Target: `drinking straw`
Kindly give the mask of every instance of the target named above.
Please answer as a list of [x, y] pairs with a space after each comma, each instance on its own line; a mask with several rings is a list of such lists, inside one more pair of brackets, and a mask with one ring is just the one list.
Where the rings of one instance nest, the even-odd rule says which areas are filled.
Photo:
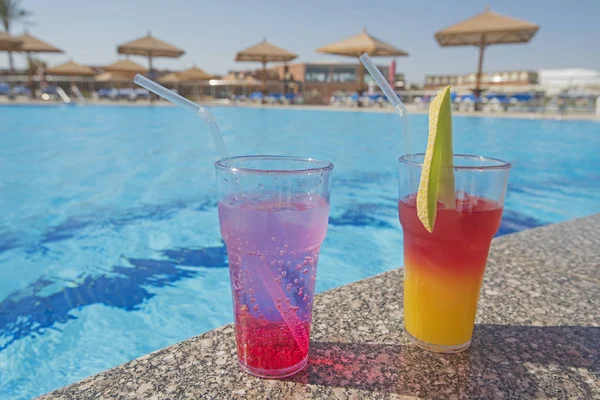
[[[217, 124], [215, 118], [206, 108], [195, 103], [183, 97], [155, 82], [137, 73], [133, 82], [165, 99], [177, 105], [196, 113], [208, 123], [213, 141], [221, 158], [229, 158], [228, 152]], [[297, 316], [283, 301], [285, 294], [279, 285], [266, 275], [266, 271], [259, 268], [258, 274], [263, 284], [267, 289], [272, 299], [274, 304], [278, 304], [276, 300], [278, 298], [282, 299], [282, 304], [277, 308], [300, 349], [305, 351], [308, 346], [308, 338], [305, 332], [302, 328], [301, 323]]]
[[[258, 275], [271, 298], [276, 308], [279, 312], [293, 337], [300, 350], [303, 352], [308, 350], [309, 342], [308, 336], [302, 326], [302, 323], [294, 311], [290, 309], [290, 304], [285, 301], [286, 295], [280, 285], [274, 282], [272, 277], [268, 274], [269, 268], [264, 260], [257, 270]], [[278, 298], [280, 301], [276, 302]]]
[[183, 97], [155, 82], [137, 73], [133, 82], [139, 85], [176, 105], [180, 106], [196, 113], [208, 123], [210, 132], [220, 158], [229, 158], [229, 153], [228, 152], [215, 118], [209, 110]]
[[408, 111], [402, 102], [367, 53], [363, 53], [359, 58], [372, 77], [378, 85], [392, 105], [398, 113], [402, 122], [402, 137], [404, 149], [403, 148], [405, 154], [413, 154], [412, 149], [410, 129], [408, 117]]

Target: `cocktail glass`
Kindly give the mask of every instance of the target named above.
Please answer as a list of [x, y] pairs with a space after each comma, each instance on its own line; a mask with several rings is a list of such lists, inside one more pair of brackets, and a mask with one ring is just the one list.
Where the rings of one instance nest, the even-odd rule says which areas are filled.
[[238, 360], [243, 370], [255, 376], [267, 378], [281, 378], [295, 374], [307, 365], [314, 292], [320, 247], [326, 235], [329, 211], [331, 163], [305, 158], [270, 156], [247, 156], [222, 159], [215, 163], [219, 193], [218, 209], [221, 233], [227, 247], [234, 309]]
[[497, 159], [467, 155], [454, 155], [452, 168], [454, 172], [456, 195], [456, 207], [448, 207], [438, 201], [436, 222], [432, 233], [427, 232], [417, 215], [416, 198], [425, 154], [403, 155], [399, 160], [399, 218], [403, 229], [404, 241], [404, 327], [409, 337], [419, 346], [431, 351], [452, 353], [462, 351], [469, 347], [471, 341], [479, 295], [491, 241], [500, 225], [510, 166], [507, 162]]

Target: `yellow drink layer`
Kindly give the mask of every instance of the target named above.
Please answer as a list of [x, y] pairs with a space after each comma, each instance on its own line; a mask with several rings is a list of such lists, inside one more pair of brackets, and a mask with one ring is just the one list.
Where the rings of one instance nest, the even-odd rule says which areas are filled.
[[458, 346], [466, 343], [471, 340], [482, 278], [485, 264], [480, 267], [481, 274], [473, 274], [469, 276], [454, 277], [433, 273], [421, 265], [415, 265], [407, 260], [405, 266], [404, 303], [405, 329], [414, 337], [423, 342], [440, 346]]
[[[457, 347], [468, 344], [472, 336], [479, 294], [491, 240], [500, 223], [502, 209], [498, 203], [481, 197], [471, 197], [456, 202], [461, 206], [457, 209], [449, 209], [441, 207], [437, 210], [437, 222], [431, 234], [422, 225], [417, 215], [414, 196], [399, 202], [399, 213], [404, 232], [404, 257], [405, 269], [404, 292], [404, 306], [405, 328], [410, 335], [421, 342], [439, 348], [448, 346]], [[466, 202], [478, 205], [470, 208], [464, 206]]]

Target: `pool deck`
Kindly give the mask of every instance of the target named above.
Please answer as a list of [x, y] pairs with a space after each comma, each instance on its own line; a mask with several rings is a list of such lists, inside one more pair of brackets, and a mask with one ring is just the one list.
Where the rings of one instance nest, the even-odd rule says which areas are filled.
[[600, 213], [593, 216], [504, 236], [493, 241], [483, 285], [472, 347], [459, 355], [444, 355], [425, 352], [410, 344], [403, 330], [402, 294], [403, 271], [395, 270], [323, 293], [316, 297], [314, 324], [308, 368], [295, 376], [284, 380], [261, 380], [245, 374], [237, 367], [233, 325], [228, 325], [142, 357], [41, 397], [41, 399], [257, 399], [261, 398], [280, 399], [323, 398], [341, 399], [472, 398], [537, 398], [600, 398]]
[[[247, 102], [243, 103], [231, 102], [227, 100], [209, 100], [198, 102], [205, 106], [234, 107], [278, 109], [294, 110], [317, 111], [358, 112], [385, 113], [393, 113], [397, 112], [391, 106], [381, 107], [364, 107], [360, 108], [345, 106], [313, 105], [285, 105], [277, 104], [273, 105], [252, 103]], [[600, 115], [591, 113], [572, 113], [560, 114], [556, 112], [549, 112], [541, 113], [522, 111], [496, 112], [484, 111], [475, 112], [453, 111], [454, 116], [485, 117], [542, 120], [600, 120]], [[101, 100], [88, 100], [86, 105], [105, 106], [144, 107], [152, 106], [157, 107], [174, 107], [174, 105], [166, 101], [159, 101], [151, 103], [147, 100], [138, 100], [134, 102], [125, 100], [113, 101], [103, 99]], [[5, 98], [0, 98], [0, 106], [25, 106], [30, 105], [56, 107], [64, 106], [63, 102], [23, 99], [25, 98], [10, 101]], [[413, 104], [406, 104], [409, 114], [428, 114], [428, 108], [423, 108]]]

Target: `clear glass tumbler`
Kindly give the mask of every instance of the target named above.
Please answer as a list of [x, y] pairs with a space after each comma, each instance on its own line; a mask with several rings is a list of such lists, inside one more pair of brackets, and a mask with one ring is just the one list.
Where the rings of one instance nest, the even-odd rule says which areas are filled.
[[416, 199], [424, 154], [404, 155], [399, 160], [399, 218], [403, 228], [404, 242], [404, 327], [409, 336], [419, 347], [438, 352], [459, 352], [469, 347], [473, 330], [479, 294], [491, 241], [500, 225], [510, 166], [507, 162], [496, 159], [467, 155], [454, 155], [452, 168], [454, 172], [456, 199], [455, 206], [447, 206], [438, 201], [437, 216], [432, 234], [426, 230], [417, 216]]
[[227, 247], [234, 309], [238, 360], [243, 370], [255, 376], [267, 378], [280, 378], [292, 375], [303, 369], [307, 364], [314, 292], [320, 247], [326, 235], [328, 224], [332, 163], [306, 158], [271, 156], [245, 156], [222, 159], [215, 163], [219, 195], [218, 209], [221, 233]]

